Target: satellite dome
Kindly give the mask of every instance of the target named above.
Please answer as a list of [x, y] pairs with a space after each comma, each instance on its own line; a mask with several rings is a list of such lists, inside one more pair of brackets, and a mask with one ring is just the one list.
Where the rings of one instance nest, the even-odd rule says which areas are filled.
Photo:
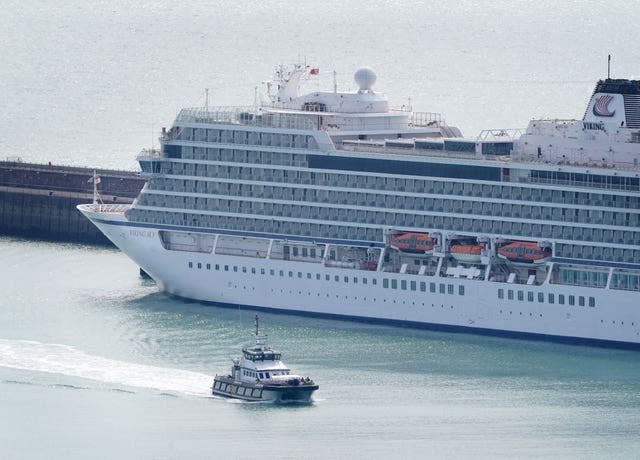
[[354, 79], [359, 88], [360, 91], [366, 91], [371, 90], [371, 87], [375, 84], [376, 80], [376, 75], [372, 69], [365, 67], [356, 71], [354, 75]]

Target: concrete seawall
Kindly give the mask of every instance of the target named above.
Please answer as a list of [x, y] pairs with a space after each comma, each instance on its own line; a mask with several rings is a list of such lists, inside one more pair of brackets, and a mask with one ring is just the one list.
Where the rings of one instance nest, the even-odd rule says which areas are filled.
[[[76, 209], [76, 205], [93, 202], [93, 168], [69, 167], [6, 161], [0, 163], [0, 234], [39, 239], [105, 245], [111, 245], [108, 239]], [[131, 203], [146, 182], [135, 172], [98, 169], [95, 171], [100, 177], [98, 188], [102, 200], [106, 203]]]

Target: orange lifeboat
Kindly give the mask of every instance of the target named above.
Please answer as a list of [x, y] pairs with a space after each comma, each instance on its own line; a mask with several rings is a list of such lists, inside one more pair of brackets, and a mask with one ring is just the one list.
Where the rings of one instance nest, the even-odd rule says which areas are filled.
[[402, 233], [404, 234], [392, 235], [390, 243], [391, 247], [404, 252], [415, 253], [427, 253], [432, 252], [436, 243], [436, 239], [432, 237], [427, 233]]
[[536, 265], [545, 263], [550, 258], [552, 254], [551, 248], [546, 248], [540, 247], [538, 243], [520, 241], [516, 241], [505, 245], [498, 249], [498, 256], [512, 263], [527, 265]]
[[486, 245], [485, 243], [478, 243], [474, 244], [464, 243], [458, 243], [456, 244], [452, 244], [450, 249], [450, 253], [452, 257], [461, 262], [472, 263], [479, 263], [481, 260], [481, 254]]

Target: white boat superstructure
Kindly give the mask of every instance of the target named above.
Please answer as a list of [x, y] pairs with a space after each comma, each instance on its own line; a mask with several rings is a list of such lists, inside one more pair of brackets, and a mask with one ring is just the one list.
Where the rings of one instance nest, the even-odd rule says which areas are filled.
[[629, 347], [640, 345], [640, 81], [607, 79], [599, 81], [581, 121], [533, 120], [525, 132], [508, 129], [485, 131], [477, 139], [465, 139], [438, 114], [391, 109], [385, 96], [372, 90], [376, 75], [368, 68], [356, 72], [357, 91], [299, 93], [300, 82], [318, 72], [299, 64], [289, 72], [280, 68], [262, 107], [182, 109], [170, 130], [163, 130], [161, 151], [145, 151], [137, 158], [148, 181], [135, 202], [125, 210], [107, 205], [82, 205], [78, 208], [170, 294], [228, 305], [411, 324], [415, 326]]

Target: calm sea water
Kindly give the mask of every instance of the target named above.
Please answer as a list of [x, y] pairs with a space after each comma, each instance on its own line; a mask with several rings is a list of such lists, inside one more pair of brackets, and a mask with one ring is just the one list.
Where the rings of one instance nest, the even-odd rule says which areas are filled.
[[[284, 407], [233, 402], [208, 396], [213, 374], [225, 372], [243, 344], [249, 344], [254, 312], [213, 307], [166, 297], [137, 275], [137, 267], [119, 251], [0, 238], [0, 458], [247, 458], [496, 457], [519, 458], [634, 458], [640, 449], [640, 361], [638, 353], [394, 328], [262, 313], [264, 327], [291, 367], [316, 379], [322, 385], [312, 406]], [[416, 110], [442, 112], [448, 122], [473, 137], [483, 128], [523, 128], [532, 116], [580, 118], [596, 79], [606, 76], [606, 55], [613, 54], [612, 77], [638, 76], [637, 31], [640, 9], [629, 1], [534, 2], [329, 1], [325, 2], [245, 1], [191, 2], [47, 2], [3, 0], [0, 18], [0, 108], [0, 158], [18, 156], [29, 161], [134, 169], [137, 151], [152, 144], [161, 126], [169, 126], [179, 107], [204, 105], [204, 88], [210, 88], [211, 105], [252, 105], [255, 87], [271, 76], [275, 65], [303, 59], [321, 69], [320, 83], [309, 83], [310, 88], [330, 88], [334, 68], [341, 88], [355, 89], [350, 76], [360, 66], [369, 65], [379, 74], [375, 90], [384, 91], [397, 106], [410, 102]]]

